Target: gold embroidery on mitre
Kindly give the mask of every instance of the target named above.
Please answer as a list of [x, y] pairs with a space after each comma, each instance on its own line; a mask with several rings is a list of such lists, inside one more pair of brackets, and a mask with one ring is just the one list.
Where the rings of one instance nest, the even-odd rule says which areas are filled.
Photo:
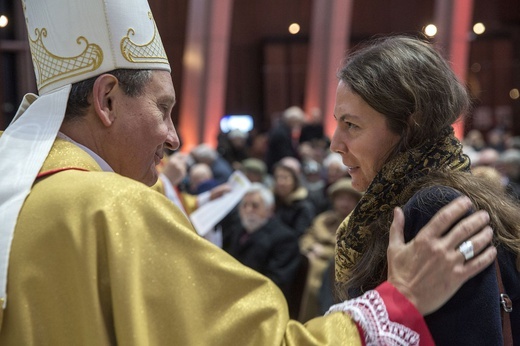
[[90, 44], [86, 38], [82, 36], [78, 37], [76, 41], [78, 45], [85, 44], [86, 46], [82, 53], [73, 57], [61, 57], [51, 53], [44, 45], [42, 37], [47, 37], [47, 30], [44, 28], [40, 30], [35, 28], [36, 40], [29, 38], [29, 42], [31, 49], [33, 61], [35, 66], [37, 82], [40, 89], [45, 86], [67, 78], [83, 74], [97, 69], [101, 64], [103, 60], [103, 53], [101, 48], [95, 44]]
[[136, 44], [130, 39], [130, 35], [135, 35], [134, 29], [130, 28], [127, 33], [127, 35], [121, 41], [121, 53], [126, 60], [136, 63], [164, 63], [168, 64], [168, 60], [155, 22], [151, 12], [147, 13], [154, 26], [154, 33], [152, 38], [149, 42], [142, 44]]

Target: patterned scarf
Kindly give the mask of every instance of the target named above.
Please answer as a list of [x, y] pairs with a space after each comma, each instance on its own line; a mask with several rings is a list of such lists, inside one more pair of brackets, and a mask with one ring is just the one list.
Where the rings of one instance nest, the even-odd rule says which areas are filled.
[[451, 126], [440, 134], [437, 140], [430, 140], [420, 147], [401, 153], [386, 163], [378, 173], [368, 188], [365, 194], [349, 217], [343, 221], [338, 230], [335, 264], [336, 282], [345, 283], [351, 276], [351, 270], [364, 252], [365, 242], [370, 235], [368, 226], [383, 215], [391, 213], [394, 207], [404, 205], [415, 192], [412, 182], [426, 176], [432, 171], [461, 170], [468, 171], [470, 166], [470, 160], [462, 151], [462, 145], [454, 135]]

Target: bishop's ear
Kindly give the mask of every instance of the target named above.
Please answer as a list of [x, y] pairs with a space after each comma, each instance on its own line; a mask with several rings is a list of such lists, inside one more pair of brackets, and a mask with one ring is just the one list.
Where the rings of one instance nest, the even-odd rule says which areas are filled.
[[116, 77], [110, 74], [104, 74], [99, 76], [94, 83], [92, 95], [92, 103], [97, 114], [102, 123], [106, 126], [111, 126], [115, 118], [114, 103], [114, 98], [118, 96], [119, 83]]

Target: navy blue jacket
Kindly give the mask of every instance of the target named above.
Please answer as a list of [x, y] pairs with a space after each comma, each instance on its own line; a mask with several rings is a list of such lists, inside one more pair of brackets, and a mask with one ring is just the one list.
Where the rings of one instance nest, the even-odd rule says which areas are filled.
[[[482, 272], [464, 284], [461, 288], [444, 306], [434, 313], [424, 317], [437, 345], [481, 345], [486, 346], [503, 344], [500, 312], [501, 308], [495, 266], [491, 265]], [[411, 240], [439, 209], [462, 194], [458, 191], [449, 187], [439, 186], [420, 189], [403, 208], [405, 215], [405, 241]], [[510, 315], [514, 344], [520, 346], [520, 274], [516, 269], [515, 263], [516, 259], [514, 255], [502, 248], [498, 248], [498, 258], [503, 282], [506, 292], [513, 301], [513, 311]]]

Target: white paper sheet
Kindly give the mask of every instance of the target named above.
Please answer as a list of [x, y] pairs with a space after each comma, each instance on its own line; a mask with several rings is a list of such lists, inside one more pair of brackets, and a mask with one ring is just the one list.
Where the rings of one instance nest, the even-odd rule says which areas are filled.
[[204, 236], [234, 208], [244, 196], [251, 184], [245, 175], [239, 171], [235, 171], [228, 180], [228, 183], [231, 187], [231, 191], [214, 200], [208, 202], [203, 205], [190, 214], [190, 219], [194, 227], [200, 236]]

